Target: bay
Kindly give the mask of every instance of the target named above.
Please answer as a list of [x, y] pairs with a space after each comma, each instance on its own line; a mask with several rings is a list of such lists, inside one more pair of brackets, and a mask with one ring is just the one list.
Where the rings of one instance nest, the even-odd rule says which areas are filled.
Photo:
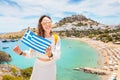
[[[77, 71], [73, 70], [74, 68], [81, 67], [97, 67], [99, 66], [98, 61], [99, 56], [98, 55], [95, 49], [94, 49], [85, 43], [82, 42], [78, 40], [70, 39], [61, 39], [61, 56], [60, 60], [59, 60], [55, 63], [57, 63], [57, 80], [98, 80], [101, 78], [97, 75], [85, 73], [81, 71]], [[4, 43], [0, 42], [0, 50], [4, 51], [9, 54], [10, 54], [12, 58], [12, 62], [9, 63], [13, 65], [14, 65], [22, 69], [25, 68], [26, 68], [30, 67], [34, 65], [35, 58], [31, 59], [26, 59], [25, 57], [21, 56], [18, 55], [13, 52], [12, 49], [16, 46], [14, 45], [18, 45], [18, 43], [23, 51], [24, 50], [28, 50], [29, 48], [23, 44], [21, 42], [20, 45], [18, 40], [17, 42], [10, 42]], [[7, 46], [10, 48], [4, 49], [1, 48], [5, 46]]]

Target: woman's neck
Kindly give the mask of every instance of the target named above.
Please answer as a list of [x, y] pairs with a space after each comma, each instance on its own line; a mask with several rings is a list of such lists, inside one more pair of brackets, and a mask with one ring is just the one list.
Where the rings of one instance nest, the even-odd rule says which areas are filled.
[[45, 32], [45, 38], [46, 38], [50, 37], [50, 33]]

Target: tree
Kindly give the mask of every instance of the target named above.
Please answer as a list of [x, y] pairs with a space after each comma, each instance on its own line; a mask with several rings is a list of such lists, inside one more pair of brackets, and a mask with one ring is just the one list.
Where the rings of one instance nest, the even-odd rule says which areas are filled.
[[67, 30], [66, 31], [66, 36], [69, 37], [71, 36], [71, 32]]
[[0, 64], [2, 64], [6, 62], [7, 62], [7, 63], [11, 61], [11, 56], [3, 51], [0, 51]]

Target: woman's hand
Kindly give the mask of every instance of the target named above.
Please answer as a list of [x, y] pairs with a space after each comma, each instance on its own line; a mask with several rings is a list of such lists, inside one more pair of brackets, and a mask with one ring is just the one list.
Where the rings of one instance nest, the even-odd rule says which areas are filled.
[[22, 52], [19, 46], [15, 46], [13, 49], [13, 51], [20, 55], [21, 51]]
[[48, 57], [52, 57], [53, 55], [51, 50], [51, 46], [50, 45], [47, 49], [46, 47], [46, 54]]

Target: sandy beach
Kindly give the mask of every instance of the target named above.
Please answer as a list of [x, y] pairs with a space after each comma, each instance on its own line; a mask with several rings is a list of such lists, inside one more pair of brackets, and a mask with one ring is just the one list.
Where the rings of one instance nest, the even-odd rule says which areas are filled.
[[110, 72], [110, 74], [103, 77], [102, 76], [103, 79], [101, 80], [111, 80], [116, 77], [117, 80], [120, 80], [120, 74], [119, 76], [120, 72], [120, 44], [113, 44], [112, 42], [106, 43], [105, 43], [101, 41], [94, 40], [89, 38], [75, 38], [81, 41], [86, 43], [96, 49], [100, 56], [101, 54], [102, 57], [100, 63], [101, 61], [102, 65], [101, 69], [103, 69], [109, 72]]

